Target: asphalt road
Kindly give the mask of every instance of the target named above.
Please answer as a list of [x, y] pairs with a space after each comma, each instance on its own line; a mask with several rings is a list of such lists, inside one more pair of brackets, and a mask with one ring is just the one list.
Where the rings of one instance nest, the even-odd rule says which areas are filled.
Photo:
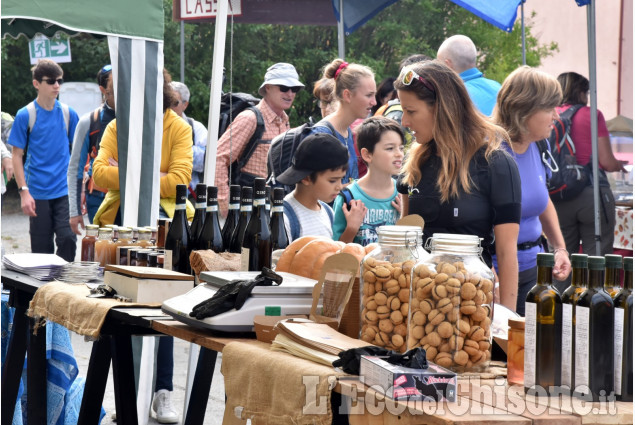
[[[30, 252], [29, 227], [28, 218], [20, 212], [19, 201], [16, 197], [17, 193], [8, 192], [2, 199], [2, 211], [0, 223], [2, 243], [5, 253], [13, 253]], [[174, 390], [172, 395], [173, 405], [180, 415], [180, 424], [184, 420], [183, 411], [186, 381], [190, 344], [175, 338], [174, 347], [174, 375], [173, 382]], [[206, 414], [205, 424], [215, 425], [221, 424], [224, 410], [224, 388], [223, 377], [220, 372], [221, 355], [219, 353]], [[84, 337], [71, 332], [73, 349], [79, 368], [79, 376], [85, 377], [87, 372], [92, 343], [84, 341]], [[103, 407], [107, 413], [101, 423], [105, 425], [116, 424], [111, 415], [115, 412], [115, 402], [111, 368], [104, 398]], [[155, 418], [148, 417], [148, 424], [157, 424]], [[78, 248], [77, 255], [77, 261], [80, 254]]]

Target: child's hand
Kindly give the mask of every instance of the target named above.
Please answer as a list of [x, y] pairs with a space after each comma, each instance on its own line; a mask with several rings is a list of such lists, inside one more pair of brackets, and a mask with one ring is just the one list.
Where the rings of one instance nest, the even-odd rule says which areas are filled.
[[391, 204], [397, 211], [399, 215], [399, 218], [401, 218], [402, 214], [402, 200], [400, 195], [398, 194], [391, 203]]
[[367, 210], [364, 204], [361, 200], [352, 200], [349, 205], [351, 209], [347, 208], [346, 204], [342, 205], [342, 210], [345, 216], [347, 224], [347, 228], [355, 229], [356, 232], [361, 225], [366, 214]]

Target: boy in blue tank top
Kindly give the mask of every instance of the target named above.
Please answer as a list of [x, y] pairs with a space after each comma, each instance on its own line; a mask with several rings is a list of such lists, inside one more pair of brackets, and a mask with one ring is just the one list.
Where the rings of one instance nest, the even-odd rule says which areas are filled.
[[364, 246], [377, 241], [376, 229], [383, 225], [394, 225], [399, 218], [401, 209], [400, 201], [393, 176], [399, 173], [404, 156], [404, 148], [405, 136], [402, 127], [394, 120], [381, 116], [368, 118], [356, 129], [358, 147], [362, 158], [369, 168], [367, 174], [352, 183], [335, 199], [334, 208], [333, 239], [348, 243], [355, 242]]

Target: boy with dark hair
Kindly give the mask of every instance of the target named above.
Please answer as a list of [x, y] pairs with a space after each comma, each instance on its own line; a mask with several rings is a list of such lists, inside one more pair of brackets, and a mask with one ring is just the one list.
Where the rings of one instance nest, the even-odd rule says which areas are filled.
[[[67, 174], [69, 193], [70, 224], [74, 234], [82, 235], [80, 228], [84, 229], [84, 220], [82, 212], [84, 205], [88, 215], [88, 222], [91, 223], [105, 196], [107, 189], [95, 185], [92, 176], [92, 165], [98, 153], [100, 142], [106, 127], [115, 117], [115, 102], [112, 75], [112, 66], [109, 64], [102, 67], [97, 74], [97, 81], [102, 94], [103, 104], [94, 110], [83, 115], [80, 119], [76, 129], [70, 161]], [[82, 201], [82, 192], [85, 193], [85, 202]]]
[[327, 204], [334, 200], [343, 186], [341, 182], [348, 168], [348, 150], [340, 141], [331, 134], [323, 133], [319, 133], [308, 136], [304, 139], [294, 154], [292, 165], [276, 179], [281, 183], [287, 185], [295, 185], [295, 189], [285, 197], [283, 206], [285, 226], [290, 242], [302, 236], [324, 236], [332, 239], [333, 210]]
[[[57, 244], [57, 255], [68, 261], [74, 261], [76, 250], [76, 237], [69, 226], [69, 212], [67, 174], [70, 155], [70, 149], [78, 119], [77, 113], [71, 108], [61, 103], [57, 99], [63, 79], [63, 69], [56, 63], [50, 60], [40, 60], [32, 70], [33, 85], [37, 92], [37, 98], [17, 112], [8, 143], [13, 146], [13, 164], [23, 212], [30, 217], [30, 228], [31, 250], [35, 253], [54, 253]], [[26, 150], [26, 160], [22, 160]]]
[[[396, 180], [391, 176], [399, 174], [404, 156], [404, 148], [405, 136], [402, 127], [394, 120], [384, 117], [372, 117], [366, 119], [357, 129], [357, 141], [361, 156], [368, 167], [367, 174], [352, 183], [336, 199], [334, 205], [335, 216], [333, 226], [333, 239], [348, 243], [353, 242], [358, 243], [364, 246], [377, 241], [376, 228], [383, 225], [394, 225], [399, 217], [400, 211], [399, 197], [396, 187]], [[356, 203], [363, 205], [365, 214], [361, 217], [349, 211], [349, 206]]]

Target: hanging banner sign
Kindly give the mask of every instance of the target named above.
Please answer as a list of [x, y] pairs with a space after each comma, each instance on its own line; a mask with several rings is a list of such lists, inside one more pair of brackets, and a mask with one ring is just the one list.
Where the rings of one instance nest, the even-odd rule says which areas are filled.
[[[225, 0], [180, 0], [180, 20], [206, 19], [215, 18], [217, 14], [219, 1], [227, 1]], [[238, 16], [242, 16], [242, 0], [230, 0], [229, 3], [228, 15]]]

